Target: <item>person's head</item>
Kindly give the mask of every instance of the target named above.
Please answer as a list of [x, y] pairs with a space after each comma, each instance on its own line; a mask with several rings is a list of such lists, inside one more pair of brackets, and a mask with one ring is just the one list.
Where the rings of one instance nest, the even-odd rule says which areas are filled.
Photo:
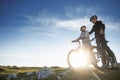
[[80, 31], [83, 31], [81, 32], [86, 31], [86, 26], [82, 26], [80, 29]]
[[94, 16], [91, 16], [90, 21], [91, 22], [94, 24], [96, 23], [98, 17], [96, 15], [92, 15]]

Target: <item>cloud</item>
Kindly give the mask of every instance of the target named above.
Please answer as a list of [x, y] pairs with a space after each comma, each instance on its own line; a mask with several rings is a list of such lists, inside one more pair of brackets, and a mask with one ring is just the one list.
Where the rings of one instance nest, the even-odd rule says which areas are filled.
[[[44, 35], [53, 36], [55, 36], [52, 34], [55, 34], [61, 30], [59, 29], [66, 29], [72, 31], [70, 30], [74, 31], [78, 31], [80, 27], [80, 26], [85, 25], [89, 28], [87, 29], [90, 30], [93, 24], [89, 21], [90, 16], [94, 14], [98, 15], [100, 21], [101, 19], [104, 23], [105, 22], [107, 30], [120, 30], [119, 28], [120, 24], [120, 22], [115, 20], [111, 17], [103, 15], [98, 14], [98, 9], [93, 7], [88, 7], [81, 6], [77, 7], [66, 7], [65, 10], [65, 14], [60, 14], [65, 18], [59, 18], [55, 16], [50, 16], [50, 15], [48, 16], [44, 15], [48, 13], [47, 10], [40, 14], [40, 13], [37, 15], [36, 16], [24, 15], [22, 16], [25, 18], [24, 23], [28, 24], [26, 25], [23, 27], [22, 27], [21, 31], [26, 32], [39, 33]], [[55, 15], [57, 15], [56, 13]]]
[[65, 8], [65, 15], [69, 17], [70, 18], [76, 18], [85, 16], [89, 18], [91, 15], [98, 14], [97, 11], [98, 13], [98, 9], [95, 7], [81, 6], [74, 7], [68, 6]]
[[26, 34], [29, 34], [38, 35], [36, 34], [41, 35], [54, 36], [55, 31], [56, 33], [56, 29], [54, 29], [53, 25], [54, 23], [52, 22], [55, 22], [54, 19], [52, 19], [50, 18], [37, 15], [37, 16], [24, 15], [22, 16], [26, 19], [23, 21], [26, 25], [23, 26], [19, 28], [19, 31]]
[[[75, 7], [70, 7], [70, 6], [66, 8], [66, 14], [65, 14], [68, 18], [69, 16], [69, 21], [66, 21], [67, 24], [74, 24], [74, 26], [75, 28], [75, 25], [77, 26], [79, 25], [76, 25], [77, 24], [81, 25], [85, 25], [84, 24], [88, 26], [92, 26], [93, 24], [92, 25], [89, 21], [90, 16], [92, 15], [96, 15], [100, 18], [98, 19], [104, 21], [102, 22], [106, 24], [106, 28], [109, 30], [120, 30], [119, 25], [120, 27], [120, 21], [117, 20], [113, 17], [107, 15], [103, 15], [98, 12], [101, 10], [101, 9], [94, 6], [90, 7], [81, 6]], [[65, 24], [65, 23], [66, 22], [62, 23]], [[79, 27], [76, 27], [76, 29], [77, 28]]]
[[106, 27], [108, 30], [112, 30], [119, 31], [120, 30], [120, 26], [119, 28], [120, 25], [120, 22], [117, 20], [109, 16], [104, 17], [106, 16], [100, 16], [100, 19], [105, 23]]
[[[79, 18], [81, 17], [70, 19], [65, 20], [67, 19], [59, 19], [55, 17], [43, 17], [45, 18], [37, 17], [31, 18], [33, 17], [27, 19], [29, 19], [29, 22], [28, 22], [30, 26], [27, 28], [30, 28], [26, 30], [38, 31], [42, 31], [42, 29], [44, 33], [44, 29], [46, 31], [52, 31], [52, 32], [56, 30], [54, 29], [62, 28], [70, 30], [78, 30], [80, 26], [84, 25], [88, 26], [89, 30], [91, 28], [89, 27], [93, 25], [90, 21], [89, 23], [89, 18], [85, 17]], [[120, 23], [116, 22], [111, 22], [109, 19], [109, 22], [106, 18], [102, 19], [104, 18], [101, 18], [103, 22], [105, 22], [107, 30], [108, 29], [116, 30], [119, 29]]]
[[80, 26], [84, 25], [89, 26], [91, 26], [91, 24], [88, 20], [87, 18], [78, 18], [78, 19], [64, 20], [60, 20], [56, 22], [56, 25], [59, 27], [65, 28], [71, 30], [77, 30], [81, 27]]
[[[74, 30], [78, 30], [80, 26], [85, 25], [89, 28], [87, 29], [90, 30], [90, 28], [91, 28], [93, 24], [89, 22], [89, 19], [85, 17], [83, 18], [74, 19], [68, 20], [60, 20], [57, 22], [55, 24], [60, 27], [69, 29]], [[104, 24], [105, 21], [106, 28], [109, 30], [120, 30], [119, 25], [120, 27], [120, 23], [116, 22], [107, 21], [106, 19], [102, 19]]]

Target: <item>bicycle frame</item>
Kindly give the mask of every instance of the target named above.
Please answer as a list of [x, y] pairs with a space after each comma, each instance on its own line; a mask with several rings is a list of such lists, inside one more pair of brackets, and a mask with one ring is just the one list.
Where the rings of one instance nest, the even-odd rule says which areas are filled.
[[[100, 53], [98, 51], [96, 52], [93, 51], [95, 48], [97, 51], [97, 46], [92, 46], [91, 50], [92, 50], [94, 55], [95, 55], [96, 63], [97, 65], [97, 62], [102, 61], [100, 60], [101, 56], [100, 58]], [[80, 41], [75, 41], [73, 42], [78, 42], [79, 44], [77, 48], [73, 49], [70, 51], [68, 57], [72, 51], [79, 51], [81, 48], [85, 53], [87, 52], [83, 50], [86, 50], [84, 49], [82, 43], [81, 45]], [[94, 38], [90, 41], [92, 41], [96, 38]], [[93, 65], [96, 67], [99, 67], [95, 65]], [[71, 64], [69, 63], [68, 63], [69, 65]], [[89, 52], [89, 51], [88, 50], [88, 52]], [[88, 56], [89, 56], [89, 55], [88, 54]], [[90, 60], [91, 60], [91, 59], [90, 58]], [[92, 64], [92, 63], [91, 62], [91, 64]]]

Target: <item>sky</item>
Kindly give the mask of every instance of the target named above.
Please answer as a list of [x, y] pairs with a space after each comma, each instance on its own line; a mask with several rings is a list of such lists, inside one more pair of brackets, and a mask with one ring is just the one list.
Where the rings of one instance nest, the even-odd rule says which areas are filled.
[[[76, 47], [77, 44], [75, 44], [71, 43], [72, 40], [77, 38], [80, 34], [81, 33], [79, 30], [80, 26], [85, 25], [87, 26], [87, 30], [90, 31], [93, 25], [89, 20], [90, 16], [93, 15], [97, 15], [99, 20], [101, 20], [106, 26], [106, 38], [109, 42], [108, 44], [110, 47], [114, 52], [117, 58], [118, 62], [120, 62], [120, 47], [119, 43], [120, 39], [120, 9], [119, 11], [120, 4], [119, 6], [120, 1], [118, 0], [103, 0], [105, 1], [99, 0], [0, 0], [0, 65], [7, 65], [28, 66], [67, 66], [67, 62], [66, 60], [67, 54], [71, 49]], [[93, 34], [89, 37], [93, 38], [95, 34]], [[94, 42], [91, 43], [94, 44]]]

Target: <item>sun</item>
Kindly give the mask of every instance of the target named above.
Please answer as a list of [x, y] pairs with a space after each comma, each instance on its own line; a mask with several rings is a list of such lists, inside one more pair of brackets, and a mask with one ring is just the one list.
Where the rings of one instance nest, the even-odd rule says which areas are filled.
[[88, 63], [88, 55], [84, 52], [81, 50], [78, 52], [73, 52], [70, 56], [70, 61], [71, 65], [75, 68], [84, 67], [86, 67]]

